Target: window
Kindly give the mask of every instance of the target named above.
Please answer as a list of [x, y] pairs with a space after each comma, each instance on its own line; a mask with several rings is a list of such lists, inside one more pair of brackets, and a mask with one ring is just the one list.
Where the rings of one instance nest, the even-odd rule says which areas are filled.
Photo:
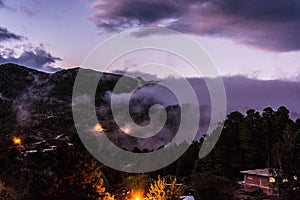
[[273, 177], [269, 177], [269, 182], [271, 183], [275, 183], [275, 178]]

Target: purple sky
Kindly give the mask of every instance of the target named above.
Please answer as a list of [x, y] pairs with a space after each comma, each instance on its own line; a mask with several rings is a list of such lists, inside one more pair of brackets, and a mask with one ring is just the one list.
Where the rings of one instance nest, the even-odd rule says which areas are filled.
[[[130, 28], [156, 26], [170, 28], [189, 35], [202, 45], [215, 63], [220, 73], [225, 76], [238, 75], [261, 79], [283, 79], [300, 81], [300, 0], [251, 0], [247, 1], [235, 0], [116, 0], [75, 0], [53, 1], [29, 0], [0, 0], [0, 63], [13, 62], [42, 70], [51, 71], [54, 67], [67, 68], [79, 66], [90, 51], [99, 43], [113, 34]], [[121, 69], [127, 67], [128, 63], [135, 63], [134, 59], [124, 64], [120, 64]]]

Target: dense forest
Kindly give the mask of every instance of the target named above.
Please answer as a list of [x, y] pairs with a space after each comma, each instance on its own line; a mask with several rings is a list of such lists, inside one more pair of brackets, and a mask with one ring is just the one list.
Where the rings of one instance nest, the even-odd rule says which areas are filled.
[[[300, 175], [300, 134], [300, 120], [293, 121], [289, 117], [289, 111], [284, 107], [280, 107], [275, 111], [271, 108], [266, 108], [260, 113], [250, 108], [245, 115], [238, 112], [234, 112], [228, 115], [219, 141], [210, 154], [203, 159], [198, 159], [198, 152], [204, 137], [193, 143], [185, 154], [174, 163], [158, 171], [146, 174], [130, 174], [117, 171], [103, 165], [93, 158], [85, 149], [75, 133], [71, 139], [74, 145], [70, 146], [66, 141], [60, 141], [55, 152], [31, 154], [26, 157], [21, 156], [21, 148], [17, 145], [12, 146], [13, 144], [6, 146], [9, 150], [1, 150], [6, 152], [7, 156], [1, 158], [1, 177], [0, 192], [2, 199], [80, 199], [116, 199], [131, 198], [127, 191], [141, 190], [142, 195], [148, 196], [155, 187], [161, 188], [157, 185], [175, 182], [182, 183], [182, 191], [192, 191], [196, 199], [235, 199], [235, 182], [241, 179], [240, 171], [245, 169], [266, 168], [276, 168], [282, 170], [281, 178], [290, 180], [284, 183], [278, 180], [282, 198], [296, 199], [299, 192], [300, 182], [293, 177]], [[163, 190], [167, 199], [171, 189], [165, 186]], [[143, 151], [135, 148], [136, 154]], [[178, 192], [179, 188], [174, 186], [173, 190]]]

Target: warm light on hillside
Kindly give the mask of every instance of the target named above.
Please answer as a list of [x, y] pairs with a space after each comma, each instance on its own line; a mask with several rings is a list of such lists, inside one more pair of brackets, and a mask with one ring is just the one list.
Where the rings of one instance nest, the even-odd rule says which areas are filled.
[[104, 131], [104, 130], [101, 124], [99, 123], [95, 124], [95, 126], [93, 128], [93, 130], [97, 132]]
[[124, 127], [122, 130], [127, 134], [129, 134], [131, 131], [132, 130], [128, 127]]
[[21, 145], [22, 142], [20, 138], [18, 137], [13, 137], [13, 143], [16, 145]]

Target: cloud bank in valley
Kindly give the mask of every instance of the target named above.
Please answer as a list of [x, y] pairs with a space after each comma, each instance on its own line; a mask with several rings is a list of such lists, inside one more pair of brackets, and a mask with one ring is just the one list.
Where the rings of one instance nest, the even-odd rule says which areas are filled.
[[[267, 107], [272, 107], [274, 110], [281, 106], [286, 106], [291, 112], [291, 117], [294, 119], [300, 117], [300, 107], [299, 103], [300, 99], [300, 82], [295, 82], [280, 80], [262, 80], [250, 79], [243, 76], [232, 76], [230, 77], [223, 77], [224, 84], [227, 98], [227, 112], [239, 111], [244, 113], [249, 109], [254, 109], [261, 111]], [[150, 98], [144, 98], [146, 101], [160, 103], [166, 106], [171, 105], [175, 105], [178, 103], [173, 93], [158, 85], [148, 86], [139, 89], [138, 97], [152, 97]], [[204, 79], [194, 78], [190, 78], [189, 81], [196, 94], [199, 101], [199, 105], [203, 108], [211, 108], [211, 102], [209, 92]], [[176, 87], [181, 88], [181, 82], [175, 79], [171, 78], [170, 79]], [[124, 96], [125, 98], [127, 94], [118, 94], [117, 97], [121, 103]], [[207, 77], [206, 81], [211, 84], [215, 80]], [[186, 105], [190, 103], [187, 97]], [[181, 90], [185, 96], [185, 91]], [[209, 113], [201, 113], [205, 115]], [[141, 100], [136, 102], [142, 102]]]
[[300, 50], [300, 25], [300, 2], [296, 0], [268, 0], [262, 1], [256, 0], [250, 1], [228, 0], [174, 0], [168, 0], [164, 1], [156, 0], [118, 0], [113, 2], [106, 0], [97, 0], [90, 5], [93, 10], [90, 20], [100, 29], [108, 32], [119, 31], [129, 28], [152, 26], [159, 26], [169, 28], [180, 31], [184, 33], [225, 38], [229, 38], [240, 43], [269, 51], [282, 52], [295, 51]]

